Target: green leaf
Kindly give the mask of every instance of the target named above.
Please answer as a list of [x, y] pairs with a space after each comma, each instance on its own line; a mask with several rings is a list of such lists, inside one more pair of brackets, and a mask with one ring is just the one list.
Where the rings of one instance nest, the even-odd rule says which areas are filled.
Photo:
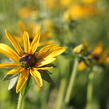
[[8, 88], [8, 90], [11, 90], [15, 85], [17, 81], [18, 77], [19, 76], [12, 78], [9, 83]]
[[43, 70], [39, 71], [41, 75], [42, 78], [46, 81], [50, 83], [54, 84], [54, 82], [51, 78], [49, 74], [51, 74], [51, 72], [47, 71], [48, 70], [42, 71]]
[[18, 72], [17, 74], [11, 74], [7, 75], [7, 73], [4, 77], [3, 80], [9, 80], [17, 76], [18, 76]]

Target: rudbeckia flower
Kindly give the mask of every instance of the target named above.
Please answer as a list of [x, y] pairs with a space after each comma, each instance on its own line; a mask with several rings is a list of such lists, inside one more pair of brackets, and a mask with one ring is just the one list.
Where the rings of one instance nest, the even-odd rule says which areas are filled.
[[[16, 35], [16, 39], [21, 43], [23, 42], [23, 38], [22, 35], [26, 29], [27, 33], [28, 31], [30, 42], [33, 40], [36, 33], [40, 32], [40, 24], [37, 24], [35, 25], [31, 22], [27, 24], [26, 24], [21, 21], [18, 22], [19, 29], [19, 33], [20, 33], [17, 37]], [[51, 32], [46, 30], [47, 31], [44, 31], [41, 35], [40, 33], [41, 38], [40, 36], [40, 43], [41, 41], [40, 46], [41, 46], [45, 44], [49, 44], [49, 41], [45, 42], [43, 41], [45, 41], [51, 37]], [[54, 43], [53, 40], [52, 43]], [[51, 41], [50, 40], [50, 42], [51, 42]]]
[[36, 34], [32, 42], [30, 44], [29, 36], [27, 32], [24, 32], [23, 36], [24, 50], [20, 47], [20, 45], [14, 37], [7, 31], [6, 30], [6, 35], [9, 40], [13, 46], [15, 50], [15, 51], [7, 45], [3, 43], [0, 43], [0, 53], [1, 53], [5, 55], [13, 61], [12, 63], [6, 63], [0, 64], [0, 68], [15, 68], [7, 72], [7, 76], [8, 75], [19, 73], [19, 76], [18, 81], [16, 86], [16, 90], [17, 94], [21, 90], [28, 79], [29, 76], [31, 75], [35, 80], [38, 86], [41, 87], [43, 86], [42, 78], [40, 72], [41, 71], [48, 70], [54, 67], [51, 64], [52, 62], [56, 60], [56, 56], [57, 56], [64, 52], [65, 51], [65, 47], [61, 47], [54, 45], [49, 45], [45, 46], [38, 51], [37, 49], [39, 44], [40, 37], [39, 33]]
[[[96, 45], [98, 46], [94, 47], [96, 48], [94, 49], [93, 50], [89, 52], [87, 56], [85, 56], [88, 60], [94, 62], [94, 64], [102, 65], [103, 64], [109, 64], [109, 58], [108, 53], [109, 55], [109, 49], [103, 50], [103, 45], [100, 43]], [[86, 62], [82, 61], [79, 63], [78, 69], [80, 70], [84, 70], [87, 66]]]
[[87, 4], [91, 4], [97, 2], [97, 0], [83, 0], [83, 3]]
[[28, 19], [27, 18], [35, 16], [35, 18], [38, 12], [34, 7], [24, 7], [26, 8], [21, 8], [18, 13], [19, 16], [24, 19]]
[[98, 14], [98, 10], [93, 6], [89, 5], [82, 5], [84, 6], [80, 5], [72, 5], [65, 11], [64, 16], [64, 21], [75, 20], [79, 19], [83, 19], [89, 16], [94, 16]]

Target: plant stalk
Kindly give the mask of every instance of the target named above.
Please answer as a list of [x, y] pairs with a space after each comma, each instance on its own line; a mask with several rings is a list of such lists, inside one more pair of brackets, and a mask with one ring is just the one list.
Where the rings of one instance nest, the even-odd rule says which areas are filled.
[[18, 101], [17, 109], [22, 109], [22, 105], [24, 96], [23, 97], [20, 91]]
[[59, 90], [56, 102], [56, 108], [54, 109], [61, 109], [63, 104], [64, 104], [63, 101], [64, 103], [63, 97], [64, 99], [64, 94], [66, 86], [66, 79], [64, 77], [61, 81]]
[[66, 104], [68, 104], [70, 100], [71, 95], [74, 85], [77, 72], [78, 62], [78, 57], [76, 57], [74, 61], [74, 66], [72, 70], [70, 81], [68, 87], [66, 94], [65, 101]]
[[87, 100], [86, 109], [92, 109], [94, 107], [92, 107], [93, 93], [93, 83], [94, 73], [92, 71], [89, 75], [89, 80], [87, 88]]

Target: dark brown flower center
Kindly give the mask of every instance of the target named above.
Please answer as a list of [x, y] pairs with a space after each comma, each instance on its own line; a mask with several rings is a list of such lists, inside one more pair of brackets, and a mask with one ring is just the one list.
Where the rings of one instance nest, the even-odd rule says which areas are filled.
[[93, 59], [97, 61], [101, 58], [97, 55], [93, 55]]
[[20, 60], [21, 63], [24, 68], [30, 68], [34, 66], [35, 66], [37, 60], [35, 56], [30, 54], [26, 54], [22, 56]]

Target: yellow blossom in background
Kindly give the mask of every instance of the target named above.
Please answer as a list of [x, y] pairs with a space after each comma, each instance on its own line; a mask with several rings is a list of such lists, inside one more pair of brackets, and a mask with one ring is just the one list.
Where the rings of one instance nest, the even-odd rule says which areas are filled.
[[[108, 57], [109, 53], [109, 49], [108, 48], [104, 50], [103, 48], [103, 44], [102, 43], [98, 43], [100, 44], [96, 44], [98, 45], [95, 47], [96, 48], [91, 51], [90, 52], [86, 57], [88, 59], [95, 62], [95, 64], [99, 64], [97, 65], [102, 64], [109, 64], [109, 55]], [[83, 61], [82, 60], [79, 64], [78, 69], [80, 70], [84, 70], [87, 66], [87, 64]]]
[[[108, 57], [109, 53], [109, 49], [108, 48], [104, 50], [103, 48], [103, 44], [101, 43], [97, 44], [97, 45], [94, 50], [93, 49], [91, 53], [88, 57], [88, 58], [92, 58], [94, 60], [99, 64], [109, 64], [108, 60], [109, 56]], [[107, 60], [107, 61], [106, 62], [106, 60]]]
[[90, 5], [74, 5], [70, 6], [67, 10], [66, 12], [65, 10], [64, 16], [64, 20], [67, 21], [71, 20], [82, 19], [86, 17], [96, 15], [97, 14], [97, 10], [95, 9], [96, 8]]
[[[23, 38], [22, 35], [24, 32], [25, 31], [27, 31], [29, 35], [30, 39], [31, 40], [32, 40], [37, 32], [40, 32], [40, 24], [38, 24], [34, 25], [33, 22], [31, 22], [27, 24], [25, 24], [21, 21], [19, 22], [18, 23], [19, 28], [20, 32], [20, 35], [18, 37], [20, 36], [21, 39]], [[23, 41], [24, 40], [22, 40], [22, 41]]]
[[98, 55], [102, 53], [103, 51], [103, 45], [104, 44], [101, 43], [97, 44], [97, 45], [93, 51], [92, 50], [92, 55]]
[[[19, 36], [15, 36], [17, 40], [21, 43], [23, 42], [23, 38], [22, 35], [26, 29], [27, 33], [28, 32], [30, 38], [29, 38], [31, 42], [33, 40], [36, 33], [39, 32], [40, 32], [40, 24], [36, 24], [36, 25], [31, 22], [27, 24], [25, 24], [21, 21], [17, 24], [19, 24], [19, 28], [20, 32]], [[53, 36], [51, 30], [51, 29], [46, 30], [48, 29], [45, 30], [47, 31], [42, 32], [40, 36], [41, 36], [40, 41], [41, 41], [40, 45], [48, 44], [54, 41], [48, 41], [50, 42], [46, 41], [48, 42], [43, 42], [45, 41], [49, 38]], [[46, 28], [48, 28], [48, 27], [47, 25]], [[52, 26], [49, 27], [50, 29], [51, 27]]]
[[78, 66], [78, 70], [82, 71], [83, 70], [87, 67], [86, 63], [82, 61], [83, 62], [80, 62]]
[[60, 5], [63, 7], [67, 7], [72, 4], [72, 2], [76, 1], [74, 0], [60, 0]]
[[54, 9], [58, 7], [59, 3], [59, 1], [57, 0], [44, 0], [44, 1], [46, 8]]
[[73, 51], [75, 53], [80, 53], [87, 47], [87, 43], [86, 42], [84, 43], [79, 45], [74, 48]]
[[82, 3], [89, 4], [96, 3], [98, 1], [96, 0], [81, 0], [84, 2]]
[[38, 10], [37, 12], [35, 8], [31, 8], [25, 7], [26, 8], [21, 8], [18, 13], [19, 16], [24, 19], [31, 17], [36, 17], [38, 12]]
[[53, 68], [53, 66], [49, 64], [56, 60], [56, 56], [57, 56], [64, 52], [66, 48], [65, 47], [61, 47], [54, 45], [49, 45], [45, 46], [42, 48], [36, 53], [37, 48], [38, 48], [40, 37], [39, 33], [36, 34], [32, 42], [30, 44], [29, 36], [30, 35], [26, 32], [23, 33], [23, 37], [24, 51], [23, 51], [18, 42], [10, 33], [6, 31], [6, 35], [8, 39], [11, 43], [15, 49], [15, 51], [7, 45], [3, 43], [0, 43], [0, 53], [4, 54], [5, 55], [9, 58], [13, 60], [12, 63], [6, 63], [0, 64], [0, 68], [14, 68], [7, 72], [7, 75], [11, 75], [14, 74], [19, 73], [19, 76], [18, 81], [16, 87], [16, 92], [18, 93], [23, 87], [28, 79], [29, 75], [31, 75], [35, 80], [38, 86], [41, 87], [43, 86], [42, 77], [40, 73], [40, 71], [48, 70], [52, 68]]
[[41, 41], [42, 41], [48, 38], [53, 37], [53, 32], [54, 24], [52, 20], [50, 19], [46, 19], [45, 21], [44, 19], [42, 26], [43, 24], [44, 31], [41, 35]]

